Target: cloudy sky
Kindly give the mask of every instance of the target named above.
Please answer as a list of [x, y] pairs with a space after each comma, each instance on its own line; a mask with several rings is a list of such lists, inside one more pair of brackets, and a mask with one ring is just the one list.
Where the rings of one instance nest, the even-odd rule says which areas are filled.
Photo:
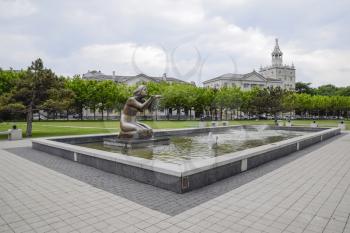
[[133, 75], [140, 72], [150, 75], [161, 75], [165, 72], [170, 76], [199, 83], [207, 79], [226, 73], [246, 73], [271, 63], [270, 55], [274, 45], [274, 39], [279, 38], [281, 48], [284, 53], [284, 64], [295, 64], [297, 71], [297, 81], [310, 82], [315, 86], [330, 83], [340, 86], [350, 85], [350, 13], [350, 0], [295, 0], [291, 1], [271, 0], [129, 0], [120, 1], [116, 0], [0, 0], [0, 67], [19, 69], [27, 67], [33, 59], [41, 57], [47, 67], [51, 68], [58, 74], [67, 75], [82, 74], [90, 70], [100, 70], [109, 75], [113, 71], [122, 75]]

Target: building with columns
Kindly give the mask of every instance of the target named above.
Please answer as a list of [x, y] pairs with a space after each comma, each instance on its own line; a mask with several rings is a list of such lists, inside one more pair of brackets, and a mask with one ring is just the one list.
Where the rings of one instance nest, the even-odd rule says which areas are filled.
[[206, 87], [218, 88], [227, 87], [239, 87], [243, 90], [249, 90], [254, 87], [280, 87], [284, 89], [293, 90], [295, 89], [295, 68], [293, 64], [290, 66], [283, 64], [283, 53], [280, 48], [278, 42], [278, 38], [275, 41], [275, 46], [271, 54], [272, 62], [270, 66], [262, 67], [260, 68], [259, 72], [255, 71], [245, 74], [238, 74], [228, 73], [203, 82], [203, 86]]

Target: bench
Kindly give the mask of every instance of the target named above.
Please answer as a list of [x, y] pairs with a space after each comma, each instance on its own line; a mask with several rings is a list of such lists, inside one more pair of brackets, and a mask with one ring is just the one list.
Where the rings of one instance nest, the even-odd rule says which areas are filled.
[[10, 130], [6, 131], [0, 131], [0, 135], [9, 135], [10, 134]]
[[6, 131], [0, 131], [0, 135], [8, 135], [8, 140], [18, 140], [22, 139], [22, 130], [20, 129], [10, 129]]

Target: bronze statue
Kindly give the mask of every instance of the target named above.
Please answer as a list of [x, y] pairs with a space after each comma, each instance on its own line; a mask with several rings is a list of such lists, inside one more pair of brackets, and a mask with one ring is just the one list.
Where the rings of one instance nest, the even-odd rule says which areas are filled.
[[147, 95], [147, 89], [145, 85], [140, 85], [134, 92], [134, 96], [129, 98], [126, 103], [124, 107], [121, 115], [120, 124], [120, 129], [119, 138], [126, 139], [147, 139], [152, 138], [153, 134], [152, 128], [145, 124], [136, 121], [136, 116], [138, 112], [141, 112], [150, 107], [155, 100], [161, 97], [160, 95], [155, 95], [146, 100], [144, 99]]

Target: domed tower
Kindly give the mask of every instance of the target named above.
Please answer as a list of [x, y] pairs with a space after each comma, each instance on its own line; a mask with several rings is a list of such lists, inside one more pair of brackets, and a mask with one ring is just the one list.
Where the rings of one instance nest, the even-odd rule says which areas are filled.
[[283, 64], [283, 54], [279, 47], [278, 40], [276, 37], [275, 42], [275, 46], [273, 51], [271, 55], [272, 55], [272, 66], [282, 66]]
[[[259, 73], [263, 75], [265, 78], [269, 80], [268, 86], [275, 86], [277, 85], [285, 89], [287, 89], [291, 90], [295, 89], [295, 69], [294, 65], [290, 66], [286, 65], [283, 64], [283, 54], [279, 46], [278, 39], [275, 39], [275, 45], [273, 50], [271, 54], [272, 58], [272, 62], [271, 66], [264, 67], [260, 68], [260, 72]], [[280, 85], [275, 82], [276, 80], [280, 81]]]

